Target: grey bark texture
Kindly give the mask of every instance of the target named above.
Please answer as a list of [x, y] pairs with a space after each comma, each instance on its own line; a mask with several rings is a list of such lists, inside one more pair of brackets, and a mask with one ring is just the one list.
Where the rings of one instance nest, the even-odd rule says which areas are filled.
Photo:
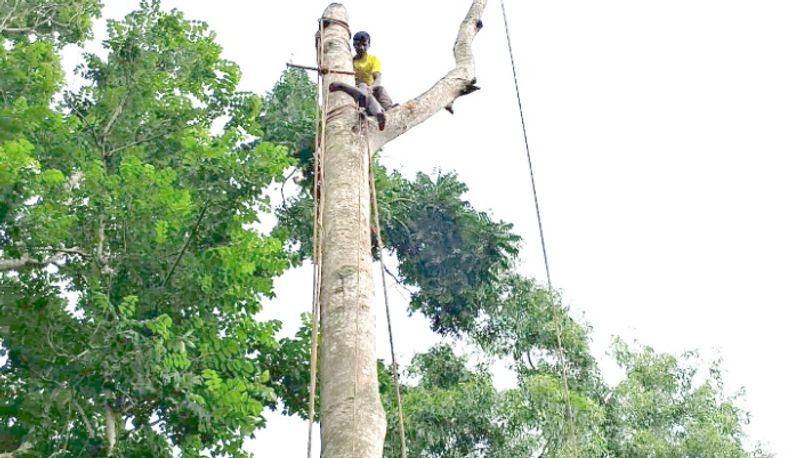
[[[487, 0], [474, 0], [460, 28], [454, 48], [456, 67], [423, 94], [386, 112], [386, 127], [381, 132], [374, 119], [363, 120], [353, 99], [343, 92], [328, 92], [329, 84], [336, 82], [354, 85], [354, 76], [327, 71], [323, 78], [323, 114], [325, 118], [322, 185], [325, 203], [321, 212], [321, 242], [322, 252], [320, 306], [321, 310], [320, 413], [323, 458], [382, 458], [386, 421], [378, 389], [375, 320], [370, 228], [369, 154], [452, 103], [457, 98], [474, 90], [475, 75], [471, 44], [481, 25], [480, 18]], [[321, 69], [353, 71], [347, 11], [342, 4], [332, 3], [324, 11], [322, 18], [324, 26], [320, 39]]]
[[[329, 84], [336, 81], [354, 85], [353, 76], [328, 73], [323, 80], [327, 108], [325, 129], [326, 143], [323, 160], [325, 205], [322, 214], [321, 243], [322, 248], [321, 291], [320, 295], [322, 332], [321, 347], [320, 384], [322, 452], [324, 458], [381, 458], [386, 425], [386, 421], [378, 390], [376, 358], [374, 296], [369, 232], [370, 198], [368, 183], [368, 154], [359, 114], [352, 98], [342, 92], [326, 93]], [[323, 19], [329, 21], [322, 34], [322, 67], [353, 71], [346, 11], [341, 4], [331, 4], [325, 11]]]

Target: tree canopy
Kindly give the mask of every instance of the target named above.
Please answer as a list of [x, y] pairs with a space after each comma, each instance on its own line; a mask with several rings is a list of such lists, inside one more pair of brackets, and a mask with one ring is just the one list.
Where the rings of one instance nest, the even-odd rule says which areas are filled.
[[[281, 323], [256, 321], [264, 299], [273, 296], [272, 280], [290, 265], [281, 239], [260, 233], [252, 226], [270, 205], [263, 192], [291, 162], [285, 147], [265, 142], [252, 149], [239, 146], [258, 131], [259, 96], [237, 93], [238, 66], [220, 58], [221, 49], [203, 23], [187, 20], [178, 12], [164, 13], [156, 2], [143, 4], [141, 9], [108, 24], [107, 59], [88, 54], [81, 74], [89, 83], [54, 105], [53, 97], [63, 81], [53, 37], [22, 40], [3, 34], [10, 46], [0, 49], [3, 128], [0, 161], [4, 208], [0, 217], [0, 249], [3, 255], [0, 312], [0, 337], [5, 361], [0, 371], [2, 450], [30, 449], [40, 455], [170, 456], [176, 447], [186, 456], [198, 456], [203, 449], [220, 456], [244, 456], [242, 440], [264, 424], [261, 412], [277, 400], [269, 370], [281, 346], [274, 336]], [[212, 133], [212, 123], [224, 115], [231, 119], [220, 133]], [[50, 6], [61, 14], [72, 4], [53, 2]]]

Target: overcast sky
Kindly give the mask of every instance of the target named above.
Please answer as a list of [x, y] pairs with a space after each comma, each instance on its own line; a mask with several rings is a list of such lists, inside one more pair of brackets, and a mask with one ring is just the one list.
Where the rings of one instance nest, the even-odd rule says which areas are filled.
[[[800, 262], [798, 199], [800, 195], [800, 4], [795, 0], [586, 0], [538, 1], [506, 0], [512, 38], [539, 189], [553, 279], [577, 315], [582, 313], [593, 327], [594, 353], [613, 379], [605, 351], [613, 334], [675, 353], [697, 348], [707, 357], [723, 356], [729, 390], [747, 387], [746, 406], [753, 414], [748, 432], [782, 458], [800, 456], [796, 430], [800, 401], [796, 391]], [[490, 0], [474, 47], [480, 91], [455, 102], [456, 116], [443, 112], [385, 147], [386, 164], [410, 176], [418, 171], [455, 170], [469, 186], [473, 205], [513, 224], [526, 241], [521, 271], [543, 279], [543, 268], [518, 112], [498, 0]], [[189, 18], [207, 20], [225, 49], [225, 57], [237, 62], [243, 69], [242, 89], [263, 93], [272, 87], [287, 62], [314, 64], [313, 33], [327, 1], [262, 2], [251, 0], [162, 0], [163, 7], [183, 9]], [[381, 1], [347, 0], [352, 30], [368, 30], [374, 39], [372, 51], [384, 61], [384, 84], [397, 102], [409, 99], [430, 87], [453, 66], [451, 47], [470, 0], [425, 0]], [[257, 456], [298, 457], [305, 454], [305, 423], [271, 415], [269, 427], [248, 445]], [[311, 270], [299, 268], [277, 281], [278, 298], [266, 306], [264, 317], [285, 319], [291, 333], [299, 313], [310, 309]], [[420, 317], [407, 317], [401, 292], [391, 294], [401, 363], [436, 340]], [[119, 18], [137, 6], [136, 0], [106, 0], [106, 17]], [[78, 63], [74, 53], [65, 61], [69, 69]], [[387, 356], [385, 337], [379, 343]]]

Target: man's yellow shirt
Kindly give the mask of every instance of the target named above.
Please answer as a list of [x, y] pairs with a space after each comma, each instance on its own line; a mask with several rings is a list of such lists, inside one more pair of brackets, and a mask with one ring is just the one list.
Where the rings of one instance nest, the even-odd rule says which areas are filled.
[[367, 54], [363, 59], [353, 59], [353, 63], [356, 81], [357, 83], [362, 82], [370, 86], [374, 83], [373, 73], [381, 72], [381, 65], [380, 61], [375, 55]]

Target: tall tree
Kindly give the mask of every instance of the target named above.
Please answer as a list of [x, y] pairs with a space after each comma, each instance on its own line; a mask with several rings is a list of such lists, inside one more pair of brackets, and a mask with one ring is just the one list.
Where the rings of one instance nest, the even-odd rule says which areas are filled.
[[[280, 323], [255, 321], [264, 299], [273, 295], [272, 280], [290, 264], [281, 238], [262, 235], [254, 227], [258, 212], [270, 209], [263, 193], [290, 162], [285, 148], [264, 141], [253, 148], [239, 148], [248, 135], [260, 134], [256, 120], [261, 105], [258, 96], [236, 92], [239, 67], [220, 58], [221, 50], [204, 23], [186, 20], [179, 12], [163, 13], [154, 0], [120, 21], [109, 21], [108, 59], [89, 54], [82, 73], [90, 84], [64, 98], [63, 106], [51, 108], [62, 77], [52, 39], [42, 29], [30, 37], [5, 29], [0, 52], [0, 190], [0, 358], [0, 456], [172, 456], [176, 448], [185, 456], [245, 456], [242, 441], [264, 422], [261, 412], [277, 398], [269, 372], [279, 359], [280, 343], [274, 338]], [[80, 2], [2, 2], [17, 14], [23, 6], [47, 4], [40, 12], [55, 15], [56, 23], [6, 13], [9, 24], [58, 25], [63, 14], [71, 18]], [[211, 124], [224, 115], [231, 119], [221, 133], [212, 135]]]
[[[321, 362], [321, 411], [322, 449], [324, 457], [377, 458], [382, 455], [386, 421], [379, 394], [376, 366], [374, 297], [371, 264], [369, 167], [372, 159], [369, 154], [447, 106], [474, 86], [474, 66], [471, 48], [472, 40], [481, 26], [480, 19], [486, 0], [474, 0], [460, 28], [454, 49], [456, 67], [424, 94], [387, 112], [386, 130], [379, 131], [375, 123], [362, 122], [352, 99], [341, 93], [328, 94], [328, 86], [334, 82], [354, 84], [353, 77], [337, 73], [327, 73], [324, 78], [323, 99], [331, 101], [324, 107], [325, 124], [324, 179], [324, 205], [321, 216], [321, 320], [323, 327]], [[323, 68], [352, 71], [352, 59], [346, 9], [340, 4], [328, 5], [322, 16], [321, 53], [319, 60]]]

